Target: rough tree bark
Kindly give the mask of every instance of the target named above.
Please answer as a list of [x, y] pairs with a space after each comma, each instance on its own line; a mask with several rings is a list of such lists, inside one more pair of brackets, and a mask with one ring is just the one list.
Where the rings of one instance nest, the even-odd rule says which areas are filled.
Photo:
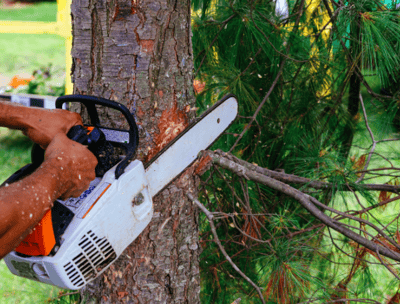
[[[191, 109], [194, 102], [194, 96], [192, 84], [193, 74], [190, 21], [190, 1], [161, 0], [72, 0], [73, 45], [72, 54], [73, 59], [72, 76], [74, 84], [74, 93], [99, 96], [117, 101], [126, 105], [134, 115], [139, 126], [140, 146], [136, 157], [146, 162], [153, 156], [173, 137], [185, 128], [195, 114]], [[88, 286], [82, 293], [86, 298], [95, 303], [199, 303], [200, 284], [198, 258], [199, 254], [197, 212], [195, 205], [186, 198], [185, 191], [195, 190], [195, 181], [189, 168], [181, 177], [154, 199], [154, 216], [149, 226], [107, 271], [104, 275]], [[120, 126], [122, 118], [108, 111], [102, 111], [101, 117], [112, 126]]]

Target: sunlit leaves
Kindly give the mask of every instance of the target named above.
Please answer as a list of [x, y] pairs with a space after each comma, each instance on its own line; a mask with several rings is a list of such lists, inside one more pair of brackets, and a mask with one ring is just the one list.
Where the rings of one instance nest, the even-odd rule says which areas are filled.
[[399, 13], [387, 11], [378, 11], [361, 13], [362, 27], [362, 58], [365, 65], [371, 67], [375, 67], [381, 81], [386, 86], [390, 80], [395, 78], [400, 64], [399, 50], [400, 32]]

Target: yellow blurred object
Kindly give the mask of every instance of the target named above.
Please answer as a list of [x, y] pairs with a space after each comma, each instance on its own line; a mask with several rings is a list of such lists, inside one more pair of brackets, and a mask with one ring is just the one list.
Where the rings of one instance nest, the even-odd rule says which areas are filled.
[[[320, 32], [321, 37], [324, 41], [326, 46], [327, 46], [328, 41], [332, 27], [330, 20], [329, 14], [322, 4], [321, 0], [306, 0], [305, 22], [300, 23], [299, 27], [305, 37], [311, 37], [310, 41], [312, 44], [311, 53], [311, 57], [318, 57], [319, 53], [320, 52], [314, 36], [315, 36], [315, 29]], [[323, 80], [323, 84], [317, 92], [317, 97], [321, 99], [330, 95], [331, 93], [331, 82], [332, 72], [328, 67], [326, 70], [326, 76]], [[318, 61], [311, 61], [311, 67], [310, 72], [316, 75], [320, 64]], [[295, 23], [291, 22], [284, 25], [288, 28], [294, 28]], [[330, 56], [332, 56], [332, 51], [330, 51]]]
[[[321, 37], [327, 44], [332, 26], [329, 22], [330, 22], [330, 18], [326, 9], [322, 9], [321, 0], [307, 0], [306, 20], [305, 24], [304, 33], [305, 36], [313, 36], [312, 25], [314, 24], [318, 31], [321, 31]], [[332, 75], [331, 69], [327, 69], [326, 74], [327, 78], [324, 79], [324, 84], [320, 91], [317, 92], [317, 95], [322, 98], [331, 94], [331, 85], [329, 79]], [[313, 55], [317, 55], [319, 52], [318, 48], [315, 43], [315, 39], [311, 39], [313, 46], [311, 51]], [[316, 72], [319, 67], [319, 63], [313, 63], [312, 71]]]
[[66, 56], [66, 81], [65, 94], [72, 94], [73, 88], [69, 71], [70, 71], [72, 64], [71, 50], [72, 48], [72, 30], [70, 12], [71, 0], [57, 0], [57, 22], [40, 22], [18, 21], [4, 21], [0, 20], [0, 33], [10, 33], [33, 34], [55, 34], [65, 38]]

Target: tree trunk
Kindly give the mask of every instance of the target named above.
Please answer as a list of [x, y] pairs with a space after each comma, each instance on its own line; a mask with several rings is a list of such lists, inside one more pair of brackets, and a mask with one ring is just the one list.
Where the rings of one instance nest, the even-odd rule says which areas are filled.
[[[72, 76], [74, 84], [74, 93], [102, 97], [117, 101], [126, 105], [135, 117], [139, 127], [140, 145], [136, 156], [144, 162], [149, 160], [170, 140], [186, 127], [195, 114], [190, 109], [195, 100], [192, 86], [193, 74], [193, 62], [190, 23], [190, 1], [114, 0], [72, 0], [73, 42], [72, 55], [73, 59]], [[197, 214], [196, 207], [185, 197], [185, 191], [194, 191], [196, 187], [190, 168], [176, 182], [154, 198], [154, 217], [147, 228], [105, 273], [81, 292], [83, 296], [95, 303], [199, 303], [200, 282], [198, 257], [199, 253]], [[121, 126], [121, 118], [109, 111], [102, 110], [100, 119], [107, 121], [110, 126]]]

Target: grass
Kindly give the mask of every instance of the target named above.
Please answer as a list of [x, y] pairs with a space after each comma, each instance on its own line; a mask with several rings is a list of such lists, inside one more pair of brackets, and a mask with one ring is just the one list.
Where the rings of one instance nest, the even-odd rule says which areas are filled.
[[47, 303], [49, 299], [57, 297], [58, 293], [61, 289], [49, 285], [37, 283], [37, 282], [15, 276], [8, 271], [8, 269], [3, 261], [1, 261], [0, 264], [1, 281], [0, 286], [0, 295], [2, 304], [12, 304], [16, 303], [21, 304], [26, 304]]
[[21, 132], [16, 130], [9, 130], [5, 128], [0, 128], [0, 160], [2, 168], [0, 175], [0, 184], [4, 182], [8, 177], [18, 169], [30, 162], [30, 149], [32, 145], [31, 141], [27, 137], [23, 136]]
[[77, 304], [79, 297], [75, 292], [70, 293], [57, 287], [22, 278], [11, 274], [3, 261], [0, 261], [0, 292], [1, 304], [41, 304], [45, 303], [54, 304]]
[[[40, 35], [30, 34], [0, 34], [0, 68], [0, 75], [11, 77], [20, 73], [31, 73], [43, 66], [48, 66], [50, 63], [57, 72], [53, 77], [55, 80], [55, 84], [60, 85], [64, 82], [65, 76], [65, 39], [57, 35], [48, 35], [44, 34]], [[18, 9], [14, 8], [0, 7], [0, 20], [15, 20], [55, 22], [56, 18], [57, 7], [56, 3], [40, 3], [27, 6]]]
[[3, 62], [0, 66], [0, 74], [10, 77], [22, 72], [31, 73], [43, 66], [47, 66], [51, 63], [58, 72], [58, 77], [64, 82], [65, 68], [65, 42], [62, 37], [55, 35], [14, 34], [0, 34], [0, 62]]

